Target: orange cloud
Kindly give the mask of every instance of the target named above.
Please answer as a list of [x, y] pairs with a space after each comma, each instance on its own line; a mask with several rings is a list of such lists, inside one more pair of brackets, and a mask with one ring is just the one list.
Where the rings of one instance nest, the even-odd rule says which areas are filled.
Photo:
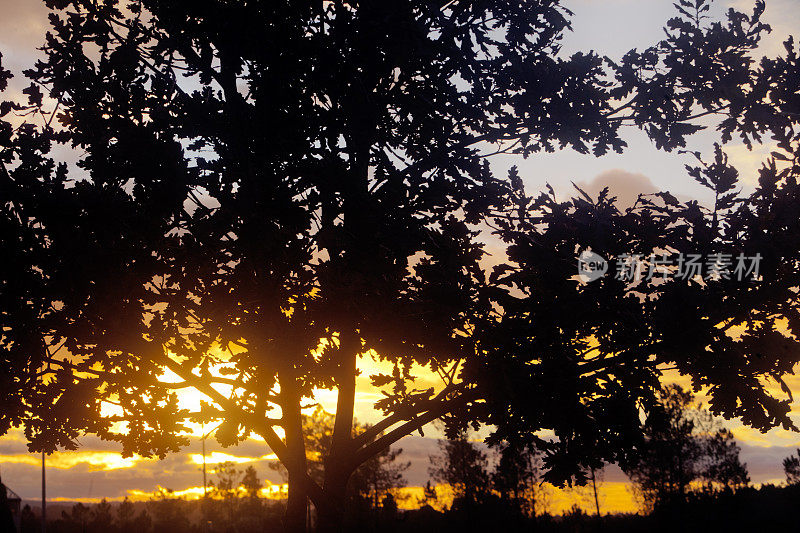
[[[205, 464], [217, 464], [225, 462], [229, 462], [239, 464], [261, 461], [274, 461], [278, 460], [277, 455], [273, 454], [264, 455], [260, 457], [242, 457], [215, 451], [205, 455]], [[198, 454], [189, 454], [189, 460], [194, 463], [200, 465], [204, 464], [204, 458], [202, 454]]]
[[[124, 459], [120, 453], [91, 451], [72, 451], [70, 452], [56, 452], [46, 457], [45, 463], [47, 468], [53, 468], [67, 470], [80, 465], [87, 465], [90, 471], [102, 470], [104, 471], [131, 468], [145, 459], [137, 455]], [[7, 464], [19, 464], [37, 466], [41, 466], [41, 457], [29, 454], [21, 454], [11, 455], [0, 455], [0, 463]]]

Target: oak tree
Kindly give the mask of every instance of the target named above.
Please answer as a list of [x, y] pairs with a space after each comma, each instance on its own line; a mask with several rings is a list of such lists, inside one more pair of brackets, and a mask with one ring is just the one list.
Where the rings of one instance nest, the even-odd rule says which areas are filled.
[[[796, 53], [790, 41], [786, 56], [756, 64], [751, 58], [763, 32], [761, 1], [750, 15], [731, 10], [723, 23], [707, 20], [708, 2], [680, 0], [664, 40], [615, 62], [592, 53], [560, 54], [570, 14], [557, 0], [454, 2], [243, 1], [45, 0], [52, 10], [42, 60], [28, 71], [27, 101], [0, 104], [0, 385], [4, 396], [0, 432], [23, 424], [32, 450], [75, 447], [74, 438], [87, 431], [121, 443], [125, 453], [165, 455], [186, 445], [191, 423], [223, 421], [215, 436], [224, 445], [258, 434], [289, 471], [288, 530], [303, 531], [308, 497], [320, 511], [322, 528], [339, 528], [348, 479], [360, 464], [441, 415], [496, 424], [498, 440], [522, 431], [557, 428], [546, 463], [555, 477], [567, 475], [592, 439], [610, 457], [638, 430], [633, 416], [636, 400], [654, 396], [658, 364], [671, 362], [717, 392], [711, 407], [761, 427], [787, 422], [788, 407], [758, 387], [758, 377], [785, 375], [794, 363], [788, 340], [772, 327], [777, 312], [796, 328], [794, 273], [780, 262], [796, 250], [792, 208], [796, 199], [794, 174], [781, 174], [785, 162], [796, 166]], [[681, 147], [710, 115], [721, 117], [722, 141], [739, 134], [748, 142], [770, 132], [782, 151], [762, 173], [760, 189], [745, 203], [737, 203], [724, 159], [689, 172], [719, 193], [713, 215], [696, 204], [676, 205], [671, 196], [623, 215], [608, 197], [563, 204], [552, 198], [527, 199], [518, 175], [494, 176], [485, 158], [496, 151], [523, 155], [566, 148], [596, 155], [623, 150], [622, 125], [640, 128], [666, 151]], [[577, 243], [603, 252], [663, 245], [710, 246], [721, 239], [771, 256], [761, 284], [676, 287], [658, 299], [635, 303], [618, 284], [603, 281], [584, 289], [563, 275]], [[317, 389], [336, 389], [338, 397], [333, 434], [321, 484], [309, 475], [301, 411]], [[387, 417], [356, 437], [352, 427], [359, 360], [374, 356], [390, 369], [371, 378], [387, 395], [375, 404]], [[485, 252], [478, 233], [482, 223], [496, 225], [513, 261], [488, 279], [479, 263]], [[423, 367], [443, 378], [440, 389], [417, 388], [413, 375]], [[191, 387], [207, 397], [200, 406], [183, 406], [176, 392]], [[723, 338], [717, 325], [745, 324], [741, 340]], [[730, 354], [723, 365], [702, 356], [706, 349]], [[686, 320], [671, 321], [670, 302], [680, 304]], [[77, 154], [77, 165], [60, 159], [65, 148]], [[11, 75], [0, 68], [0, 91]]]

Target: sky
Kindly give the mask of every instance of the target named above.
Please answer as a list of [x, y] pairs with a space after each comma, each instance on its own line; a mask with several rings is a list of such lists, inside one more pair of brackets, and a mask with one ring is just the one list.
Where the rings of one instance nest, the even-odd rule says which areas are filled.
[[[632, 203], [638, 193], [668, 190], [680, 198], [695, 198], [705, 202], [710, 197], [686, 173], [683, 165], [692, 162], [690, 156], [658, 151], [643, 134], [632, 130], [625, 135], [630, 147], [622, 154], [610, 154], [599, 158], [568, 152], [538, 155], [527, 159], [508, 155], [496, 156], [491, 163], [497, 174], [516, 164], [529, 192], [543, 189], [548, 182], [561, 197], [572, 195], [572, 181], [593, 195], [607, 185], [623, 205]], [[196, 436], [184, 452], [170, 455], [164, 460], [120, 457], [117, 445], [89, 436], [82, 438], [78, 452], [60, 452], [48, 458], [48, 493], [53, 500], [92, 500], [104, 497], [118, 499], [126, 495], [142, 499], [161, 486], [189, 495], [198, 494], [202, 485], [200, 441]], [[574, 12], [573, 31], [564, 41], [564, 53], [591, 49], [616, 59], [631, 48], [643, 48], [660, 38], [665, 21], [674, 13], [671, 0], [566, 0], [564, 4]], [[3, 65], [18, 76], [38, 55], [36, 47], [42, 43], [47, 24], [46, 9], [39, 0], [0, 0], [0, 51], [3, 55]], [[782, 481], [781, 460], [800, 446], [800, 435], [779, 428], [763, 434], [734, 421], [726, 421], [742, 447], [742, 456], [755, 483]], [[0, 474], [5, 482], [25, 499], [37, 499], [40, 489], [40, 458], [27, 453], [24, 435], [17, 429], [0, 439]], [[270, 468], [275, 459], [263, 441], [251, 439], [234, 448], [224, 449], [209, 439], [209, 464], [232, 459], [243, 466], [254, 465], [262, 478], [276, 485], [269, 490], [280, 491], [281, 473]], [[800, 0], [768, 0], [765, 18], [774, 30], [760, 50], [769, 56], [780, 52], [783, 39], [800, 26]], [[410, 486], [420, 486], [427, 480], [428, 456], [437, 452], [436, 432], [426, 431], [428, 437], [410, 436], [397, 443], [405, 450], [401, 458], [413, 462], [406, 476]], [[623, 473], [614, 467], [607, 469], [601, 491], [605, 511], [634, 510]], [[754, 185], [757, 170], [771, 146], [750, 151], [735, 141], [725, 148], [733, 164], [741, 170], [745, 189]], [[360, 379], [355, 415], [361, 422], [375, 422], [379, 416], [370, 406], [378, 393], [363, 375]], [[552, 491], [552, 511], [569, 508], [574, 501], [589, 509], [585, 495], [572, 491]], [[718, 0], [713, 15], [720, 16], [729, 6], [749, 10], [748, 0]], [[704, 133], [695, 137], [688, 148], [708, 153], [713, 135]], [[323, 391], [318, 399], [327, 410], [335, 411], [335, 394]], [[11, 97], [25, 85], [20, 76], [11, 85]], [[792, 376], [786, 381], [794, 391], [800, 390], [800, 378]], [[793, 403], [793, 418], [800, 426], [800, 402]], [[688, 384], [682, 376], [670, 376], [676, 382]]]

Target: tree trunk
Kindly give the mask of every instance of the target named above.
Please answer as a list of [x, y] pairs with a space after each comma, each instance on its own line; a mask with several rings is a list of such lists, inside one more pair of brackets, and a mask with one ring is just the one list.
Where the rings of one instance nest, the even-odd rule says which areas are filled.
[[344, 471], [335, 464], [331, 466], [326, 464], [325, 481], [324, 489], [329, 500], [329, 504], [318, 510], [318, 516], [316, 533], [344, 533], [344, 525], [345, 509], [347, 501], [346, 496], [347, 485], [350, 474]]
[[361, 348], [361, 338], [354, 332], [341, 332], [340, 342], [341, 364], [337, 381], [338, 392], [336, 416], [329, 455], [325, 459], [325, 469], [324, 490], [328, 498], [328, 505], [318, 510], [317, 533], [339, 533], [344, 531], [344, 512], [347, 486], [352, 470], [345, 459], [349, 457], [352, 443], [353, 419], [355, 396], [355, 384], [358, 353]]
[[286, 511], [283, 522], [285, 533], [307, 533], [307, 516], [308, 496], [305, 490], [303, 479], [307, 471], [306, 453], [302, 425], [302, 414], [300, 410], [300, 397], [295, 391], [295, 384], [293, 378], [281, 381], [282, 393], [282, 407], [287, 455], [287, 462], [285, 466], [288, 472], [288, 495]]
[[316, 533], [344, 533], [344, 508], [331, 506], [318, 510]]
[[302, 484], [290, 470], [288, 478], [288, 495], [286, 511], [283, 520], [283, 524], [285, 533], [306, 533], [307, 501], [307, 496], [302, 488]]

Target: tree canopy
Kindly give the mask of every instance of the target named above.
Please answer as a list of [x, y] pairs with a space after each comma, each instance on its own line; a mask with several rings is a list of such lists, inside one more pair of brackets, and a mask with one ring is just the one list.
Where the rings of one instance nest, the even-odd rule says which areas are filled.
[[[664, 40], [615, 61], [590, 52], [565, 57], [559, 50], [571, 13], [557, 1], [313, 2], [46, 0], [52, 10], [43, 59], [28, 71], [27, 101], [0, 104], [0, 298], [1, 432], [23, 424], [32, 449], [73, 448], [75, 436], [88, 431], [121, 443], [125, 452], [164, 455], [187, 444], [188, 423], [223, 421], [215, 436], [223, 445], [260, 434], [289, 471], [288, 529], [302, 530], [308, 497], [333, 525], [352, 471], [396, 441], [449, 412], [455, 426], [478, 421], [496, 426], [495, 441], [551, 428], [558, 439], [540, 443], [553, 479], [572, 476], [590, 456], [613, 461], [641, 431], [637, 408], [654, 406], [660, 371], [671, 365], [710, 389], [711, 409], [759, 427], [790, 426], [788, 402], [771, 397], [762, 378], [781, 379], [796, 363], [797, 343], [780, 324], [797, 333], [798, 167], [798, 56], [790, 39], [783, 57], [755, 62], [752, 57], [764, 31], [762, 1], [748, 14], [730, 10], [724, 22], [707, 19], [708, 2], [680, 0]], [[622, 126], [640, 128], [663, 150], [680, 149], [708, 116], [718, 117], [722, 143], [736, 136], [748, 143], [770, 136], [780, 147], [761, 171], [757, 192], [743, 197], [722, 149], [687, 173], [716, 193], [713, 210], [662, 193], [621, 212], [608, 194], [559, 202], [553, 194], [527, 197], [519, 175], [495, 176], [486, 158], [497, 151], [528, 156], [563, 148], [596, 155], [625, 149]], [[764, 255], [760, 277], [746, 282], [689, 280], [634, 285], [609, 277], [584, 285], [572, 278], [577, 246], [609, 256], [660, 251]], [[337, 414], [321, 485], [308, 474], [301, 409], [318, 388], [338, 390]], [[387, 394], [376, 405], [387, 418], [354, 437], [353, 416], [358, 360], [374, 356], [393, 370], [371, 377]], [[507, 245], [509, 261], [489, 275], [481, 268], [483, 227], [491, 227]], [[207, 398], [197, 411], [180, 406], [176, 391], [193, 387]], [[419, 366], [440, 374], [442, 387], [418, 389], [413, 376]], [[59, 144], [80, 154], [77, 166], [58, 160]], [[0, 67], [0, 91], [11, 75]]]
[[[512, 439], [534, 427], [551, 428], [559, 439], [546, 441], [531, 437], [540, 448], [551, 450], [545, 459], [552, 480], [563, 479], [577, 473], [576, 464], [599, 467], [603, 460], [614, 461], [641, 436], [641, 412], [656, 408], [662, 375], [668, 369], [690, 377], [694, 390], [706, 389], [710, 412], [726, 418], [737, 418], [762, 431], [778, 426], [796, 430], [789, 416], [792, 394], [782, 377], [792, 373], [797, 360], [798, 305], [798, 209], [797, 164], [778, 170], [774, 160], [762, 167], [759, 186], [750, 196], [737, 191], [737, 173], [719, 147], [713, 160], [687, 170], [716, 194], [716, 205], [707, 209], [695, 201], [680, 202], [669, 193], [641, 196], [634, 206], [620, 210], [606, 189], [595, 199], [587, 195], [559, 202], [551, 192], [529, 197], [520, 191], [516, 213], [496, 219], [498, 233], [509, 245], [510, 263], [494, 268], [494, 293], [503, 310], [488, 319], [474, 358], [467, 359], [468, 380], [482, 384], [487, 402], [473, 410], [472, 416], [498, 427], [494, 440]], [[582, 248], [608, 259], [608, 275], [585, 284], [562, 274]], [[735, 275], [740, 262], [760, 257], [757, 279]], [[787, 397], [775, 397], [769, 382], [778, 384]], [[692, 256], [700, 261], [701, 271], [687, 268]]]

